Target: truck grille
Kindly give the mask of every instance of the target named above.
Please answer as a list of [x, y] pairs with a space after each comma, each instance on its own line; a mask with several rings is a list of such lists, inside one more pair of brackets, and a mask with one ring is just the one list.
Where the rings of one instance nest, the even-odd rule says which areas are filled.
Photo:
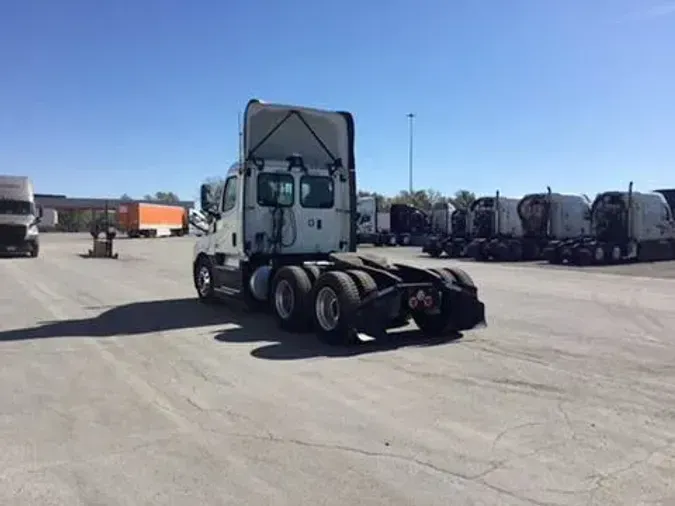
[[21, 243], [25, 240], [26, 234], [26, 227], [22, 225], [0, 224], [0, 244], [16, 244]]

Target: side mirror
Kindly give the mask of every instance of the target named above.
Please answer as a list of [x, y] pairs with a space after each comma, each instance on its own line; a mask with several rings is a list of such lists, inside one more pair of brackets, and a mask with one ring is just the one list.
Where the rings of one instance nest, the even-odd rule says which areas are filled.
[[218, 213], [216, 203], [213, 202], [213, 196], [212, 187], [207, 184], [202, 184], [200, 188], [200, 206], [203, 212], [207, 213], [210, 217], [218, 219], [220, 214]]
[[40, 220], [42, 219], [44, 214], [44, 210], [42, 206], [38, 206], [38, 217]]
[[211, 209], [212, 205], [211, 198], [211, 189], [210, 185], [206, 184], [202, 184], [200, 188], [200, 205], [202, 210], [206, 210]]

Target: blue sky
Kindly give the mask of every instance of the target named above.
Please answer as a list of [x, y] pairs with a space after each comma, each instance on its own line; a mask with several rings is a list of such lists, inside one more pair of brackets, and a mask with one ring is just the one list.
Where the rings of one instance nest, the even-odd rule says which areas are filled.
[[385, 1], [235, 0], [3, 0], [0, 6], [0, 172], [32, 175], [39, 192], [65, 193], [71, 196], [139, 196], [159, 190], [176, 192], [183, 198], [194, 198], [203, 179], [224, 173], [237, 153], [237, 115], [249, 98], [350, 110], [356, 117], [358, 179], [361, 188], [392, 194], [408, 186], [407, 112], [415, 112], [415, 188], [433, 188], [448, 194], [460, 188], [516, 196], [551, 185], [556, 191], [589, 193], [623, 187], [633, 178], [638, 189], [675, 186], [675, 0], [391, 0]]

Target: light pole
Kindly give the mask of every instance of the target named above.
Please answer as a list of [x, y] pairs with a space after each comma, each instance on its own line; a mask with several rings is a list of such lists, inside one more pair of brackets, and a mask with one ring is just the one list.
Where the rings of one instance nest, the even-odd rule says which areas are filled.
[[407, 114], [409, 122], [409, 161], [409, 192], [412, 197], [413, 191], [413, 120], [416, 114], [412, 113]]

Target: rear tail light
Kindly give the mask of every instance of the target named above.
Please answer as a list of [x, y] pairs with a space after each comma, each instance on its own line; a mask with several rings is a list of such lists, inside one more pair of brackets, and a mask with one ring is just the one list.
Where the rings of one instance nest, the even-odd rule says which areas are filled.
[[417, 298], [415, 297], [411, 297], [408, 302], [411, 309], [414, 309], [418, 306], [419, 302]]

